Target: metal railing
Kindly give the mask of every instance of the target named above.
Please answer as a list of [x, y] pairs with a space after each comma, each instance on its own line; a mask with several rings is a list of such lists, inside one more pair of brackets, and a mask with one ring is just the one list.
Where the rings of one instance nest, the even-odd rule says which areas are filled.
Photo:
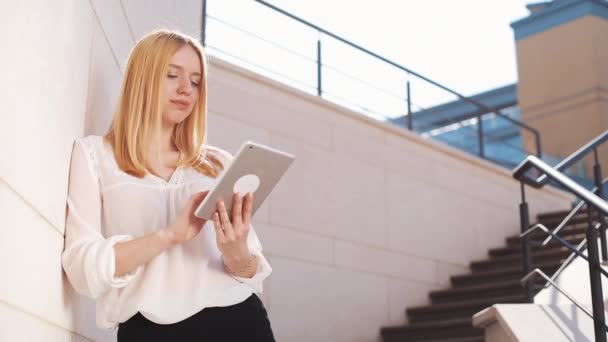
[[[593, 152], [595, 164], [594, 169], [594, 177], [596, 188], [601, 178], [601, 169], [599, 165], [598, 147], [608, 140], [608, 132], [607, 130], [593, 139], [588, 143], [576, 151], [556, 165], [555, 169], [562, 172], [570, 168], [585, 157], [591, 152]], [[544, 186], [549, 180], [547, 176], [544, 174], [535, 179], [525, 175], [527, 184], [537, 188]]]
[[[593, 178], [595, 187], [591, 191], [599, 196], [600, 198], [604, 199], [604, 183], [607, 181], [602, 179], [602, 170], [599, 158], [598, 148], [608, 140], [608, 131], [606, 131], [591, 140], [591, 141], [576, 151], [553, 168], [557, 171], [564, 172], [586, 157], [589, 153], [593, 152], [594, 161], [593, 170]], [[522, 183], [522, 202], [524, 202], [524, 193], [523, 186], [524, 182], [529, 185], [535, 188], [540, 188], [549, 183], [550, 178], [546, 174], [542, 173], [537, 177], [532, 177], [525, 172], [516, 176], [521, 177]], [[599, 227], [601, 243], [602, 261], [608, 261], [608, 243], [606, 240], [606, 232], [607, 226], [606, 217], [603, 213], [598, 213]], [[558, 227], [557, 232], [566, 225], [568, 220], [581, 208], [584, 202], [580, 202]], [[546, 244], [550, 238], [543, 243]], [[591, 211], [588, 215], [591, 216]], [[522, 224], [522, 229], [525, 227]]]
[[[568, 257], [552, 275], [550, 279], [553, 281], [557, 279], [568, 265], [585, 250], [587, 239], [582, 239], [578, 245], [574, 247], [568, 244], [568, 242], [559, 237], [558, 233], [564, 228], [568, 226], [574, 218], [581, 210], [585, 204], [585, 202], [580, 200], [552, 231], [543, 224], [539, 223], [519, 235], [521, 239], [537, 230], [541, 230], [546, 233], [547, 238], [538, 244], [533, 240], [528, 240], [528, 244], [538, 247], [546, 247], [551, 241], [556, 240], [560, 242], [564, 246], [571, 250], [572, 252]], [[601, 223], [597, 223], [594, 227], [601, 231]], [[593, 193], [597, 193], [597, 186], [589, 190]], [[602, 186], [608, 182], [608, 178], [605, 178], [602, 182]], [[606, 254], [602, 253], [604, 259]], [[547, 284], [543, 287], [545, 288], [550, 284]]]
[[[570, 265], [586, 248], [587, 241], [585, 238], [581, 240], [577, 246], [573, 246], [559, 236], [558, 234], [561, 230], [569, 225], [575, 216], [575, 215], [579, 213], [585, 203], [583, 200], [576, 205], [574, 207], [566, 216], [552, 231], [543, 224], [539, 223], [524, 232], [520, 234], [520, 238], [524, 238], [532, 234], [535, 230], [540, 230], [546, 233], [547, 237], [546, 239], [539, 243], [533, 240], [527, 240], [529, 245], [540, 247], [546, 247], [551, 241], [556, 240], [566, 247], [572, 252], [568, 257], [551, 276], [550, 278], [553, 282], [558, 278], [568, 265]], [[599, 229], [601, 224], [597, 223], [594, 228]], [[551, 284], [547, 283], [543, 288], [546, 288]], [[594, 188], [589, 191], [595, 192], [597, 188]], [[608, 180], [608, 177], [603, 182], [604, 185]]]
[[[548, 284], [552, 286], [558, 291], [572, 302], [588, 316], [594, 321], [594, 315], [582, 304], [576, 300], [575, 300], [573, 296], [559, 286], [550, 278], [543, 272], [537, 268], [524, 277], [521, 281], [522, 285], [529, 283], [535, 276], [539, 276], [543, 278]], [[604, 331], [608, 331], [608, 326], [604, 325]]]
[[[499, 136], [485, 132], [484, 121], [491, 116], [499, 118], [518, 128], [518, 133], [527, 132], [533, 136], [534, 150], [529, 152], [519, 145], [509, 147], [522, 149], [522, 157], [531, 153], [541, 158], [542, 156], [540, 132], [529, 125], [507, 115], [500, 110], [489, 106], [473, 98], [465, 96], [447, 87], [395, 62], [297, 16], [262, 0], [254, 0], [253, 2], [316, 32], [317, 38], [314, 54], [317, 58], [311, 58], [274, 42], [270, 42], [252, 33], [241, 30], [242, 33], [269, 44], [302, 58], [315, 67], [315, 75], [316, 81], [314, 85], [309, 84], [305, 86], [315, 94], [331, 101], [348, 102], [352, 100], [335, 93], [328, 93], [324, 78], [326, 72], [341, 73], [354, 82], [358, 82], [370, 88], [383, 91], [385, 95], [395, 98], [402, 102], [402, 107], [405, 114], [407, 129], [414, 130], [416, 125], [414, 119], [415, 113], [423, 113], [428, 114], [428, 110], [412, 101], [413, 85], [415, 81], [437, 90], [444, 92], [472, 106], [471, 114], [469, 122], [475, 131], [477, 149], [476, 154], [480, 157], [496, 162], [486, 154], [486, 145], [502, 141]], [[369, 83], [368, 81], [349, 76], [338, 68], [327, 63], [322, 42], [326, 39], [343, 44], [349, 48], [382, 63], [394, 69], [403, 76], [403, 89], [406, 94], [400, 95]], [[207, 1], [203, 0], [202, 43], [208, 48], [209, 35], [207, 28], [210, 22], [219, 23], [226, 26], [232, 26], [234, 30], [240, 30], [237, 26], [208, 13]], [[241, 58], [217, 46], [211, 46], [212, 48], [225, 53], [235, 58]], [[282, 74], [282, 77], [296, 83], [303, 83]], [[376, 114], [381, 114], [367, 108], [361, 108]], [[463, 120], [457, 120], [453, 124], [462, 124]], [[275, 75], [276, 71], [264, 70]], [[463, 148], [456, 144], [452, 144], [456, 147]], [[476, 152], [466, 149], [472, 153]], [[257, 65], [261, 69], [265, 68]]]
[[[594, 327], [596, 341], [606, 342], [606, 330], [603, 298], [601, 280], [601, 275], [608, 275], [602, 268], [599, 261], [598, 241], [598, 229], [592, 224], [592, 208], [597, 211], [599, 218], [608, 215], [608, 204], [599, 196], [581, 186], [558, 170], [553, 168], [534, 156], [528, 156], [513, 172], [513, 176], [521, 182], [521, 191], [522, 201], [520, 205], [521, 239], [523, 258], [523, 265], [524, 273], [529, 275], [531, 270], [531, 260], [529, 238], [529, 234], [535, 230], [540, 229], [551, 235], [551, 238], [555, 239], [588, 262], [589, 270]], [[534, 187], [539, 187], [550, 181], [554, 182], [586, 203], [588, 209], [586, 235], [588, 255], [584, 256], [579, 247], [575, 247], [551, 232], [546, 227], [539, 225], [530, 228], [529, 217], [529, 208], [525, 198], [525, 183]], [[529, 282], [525, 282], [526, 295], [529, 302], [533, 302], [533, 287]], [[531, 170], [535, 170], [542, 175], [537, 178], [530, 177], [527, 173]], [[600, 181], [597, 185], [600, 195], [603, 185]], [[572, 156], [566, 159], [574, 160], [582, 157], [578, 156]], [[587, 150], [580, 149], [579, 153], [586, 153]], [[604, 219], [600, 219], [600, 228]], [[603, 245], [606, 239], [600, 239]], [[603, 251], [606, 246], [602, 246]], [[599, 176], [601, 178], [601, 169]], [[542, 176], [542, 185], [540, 179]]]

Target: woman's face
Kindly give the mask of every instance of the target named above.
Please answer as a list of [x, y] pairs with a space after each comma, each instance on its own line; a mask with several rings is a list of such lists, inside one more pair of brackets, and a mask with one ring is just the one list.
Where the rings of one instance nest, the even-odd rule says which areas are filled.
[[200, 59], [194, 48], [189, 45], [185, 45], [176, 52], [170, 60], [165, 82], [163, 106], [163, 125], [174, 125], [179, 123], [188, 117], [192, 111], [199, 98], [201, 82], [202, 82]]

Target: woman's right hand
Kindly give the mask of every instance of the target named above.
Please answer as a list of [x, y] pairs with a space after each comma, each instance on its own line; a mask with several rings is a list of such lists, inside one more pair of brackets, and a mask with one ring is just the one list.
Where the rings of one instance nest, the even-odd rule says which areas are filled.
[[180, 244], [194, 238], [200, 231], [207, 220], [198, 217], [194, 215], [195, 211], [209, 192], [208, 190], [206, 191], [198, 192], [193, 194], [178, 214], [175, 221], [164, 230], [166, 236], [172, 244]]

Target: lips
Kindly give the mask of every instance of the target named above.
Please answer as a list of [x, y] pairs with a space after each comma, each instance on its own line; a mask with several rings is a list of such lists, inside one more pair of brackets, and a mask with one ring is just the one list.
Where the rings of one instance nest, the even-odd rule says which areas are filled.
[[180, 100], [171, 100], [170, 102], [176, 105], [178, 108], [183, 109], [187, 108], [188, 107], [190, 103], [188, 101]]

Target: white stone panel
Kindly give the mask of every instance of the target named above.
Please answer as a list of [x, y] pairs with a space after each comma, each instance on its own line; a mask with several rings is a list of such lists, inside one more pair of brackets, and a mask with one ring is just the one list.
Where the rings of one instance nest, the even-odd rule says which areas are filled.
[[270, 318], [277, 341], [373, 341], [379, 337], [379, 327], [388, 321], [387, 303], [388, 299], [387, 279], [373, 275], [295, 261], [274, 257], [273, 262], [274, 273], [271, 277], [272, 297], [272, 314]]
[[82, 132], [87, 94], [93, 17], [89, 2], [70, 0], [55, 2], [28, 2], [13, 6], [3, 3], [0, 10], [11, 30], [2, 40], [4, 46], [10, 47], [7, 54], [2, 54], [2, 65], [11, 66], [11, 71], [5, 73], [0, 91], [0, 101], [3, 105], [2, 125], [0, 125], [0, 176], [6, 180], [59, 230], [63, 232], [68, 167], [73, 138]]

